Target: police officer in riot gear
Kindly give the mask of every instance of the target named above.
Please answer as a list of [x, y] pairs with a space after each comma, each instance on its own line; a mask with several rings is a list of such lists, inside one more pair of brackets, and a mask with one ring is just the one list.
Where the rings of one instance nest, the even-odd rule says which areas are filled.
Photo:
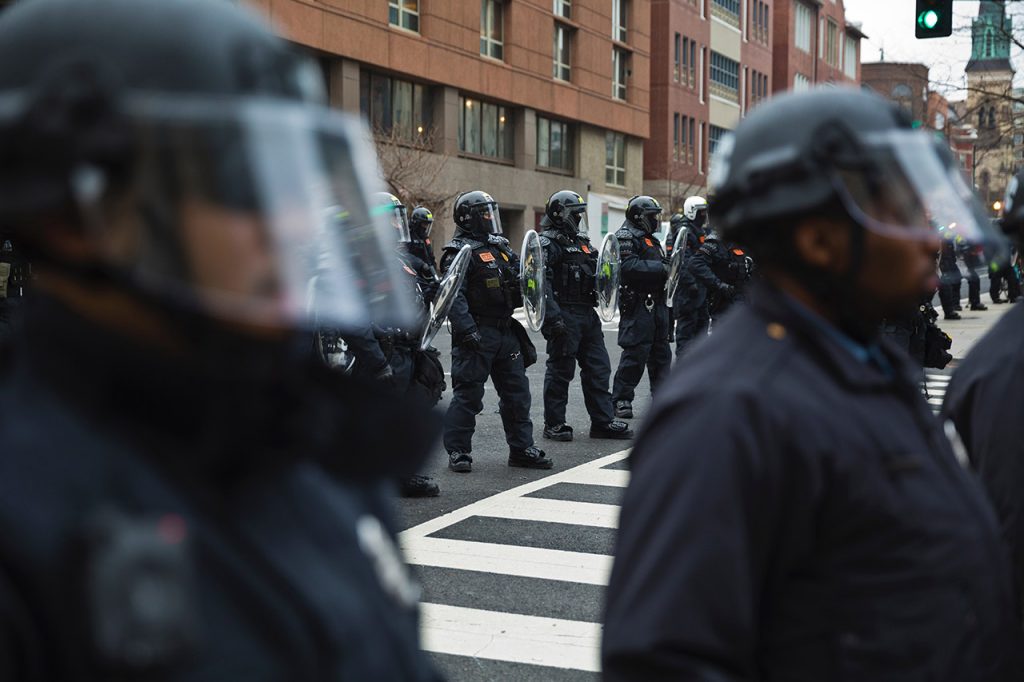
[[472, 248], [472, 258], [462, 286], [462, 295], [456, 301], [449, 316], [453, 335], [452, 370], [453, 395], [444, 422], [444, 445], [449, 455], [449, 467], [453, 472], [466, 473], [472, 470], [472, 438], [477, 414], [481, 412], [485, 381], [490, 377], [499, 395], [499, 408], [509, 449], [508, 466], [548, 469], [554, 464], [534, 443], [530, 413], [531, 395], [525, 368], [536, 361], [536, 351], [524, 328], [513, 316], [514, 310], [523, 304], [519, 278], [519, 258], [502, 234], [497, 202], [487, 193], [477, 190], [461, 194], [455, 202], [453, 213], [456, 230], [454, 239], [445, 246], [441, 261], [441, 272], [445, 272], [464, 244]]
[[[1004, 537], [1010, 548], [1017, 594], [1022, 599], [1018, 605], [1019, 613], [1024, 614], [1024, 424], [1018, 415], [1024, 400], [1024, 351], [1021, 340], [1024, 329], [1024, 307], [1013, 306], [977, 344], [956, 369], [947, 391], [942, 411], [943, 418], [951, 419], [965, 446], [972, 467], [979, 475], [998, 514]], [[1018, 172], [1008, 185], [1001, 228], [1019, 245], [1024, 242], [1024, 172]]]
[[[957, 263], [957, 248], [953, 239], [944, 239], [940, 248], [938, 265], [940, 273], [940, 282], [939, 295], [944, 314], [944, 319], [949, 320], [962, 319], [959, 313], [961, 309], [960, 298], [961, 286], [963, 278]], [[939, 227], [946, 229], [944, 225]]]
[[692, 271], [698, 275], [708, 294], [706, 302], [708, 315], [713, 320], [718, 320], [741, 295], [743, 289], [752, 276], [753, 262], [743, 249], [733, 244], [726, 244], [715, 231], [711, 230], [707, 234], [703, 242], [694, 257], [691, 266]]
[[423, 206], [417, 206], [409, 215], [410, 240], [407, 247], [409, 253], [425, 263], [436, 273], [437, 265], [430, 237], [434, 220], [432, 212]]
[[957, 245], [959, 254], [965, 266], [965, 277], [968, 282], [968, 291], [969, 309], [973, 311], [984, 311], [988, 309], [981, 301], [980, 278], [976, 270], [984, 266], [984, 261], [977, 247], [973, 247], [962, 243]]
[[[391, 480], [416, 471], [439, 432], [439, 424], [391, 393], [312, 363], [308, 350], [313, 318], [342, 329], [376, 319], [402, 325], [412, 307], [400, 294], [393, 236], [371, 211], [368, 190], [379, 173], [359, 120], [327, 108], [319, 68], [236, 3], [182, 0], [38, 0], [14, 4], [0, 14], [0, 222], [33, 263], [35, 293], [0, 364], [0, 678], [7, 680], [196, 680], [201, 679], [434, 680], [438, 677], [418, 645], [417, 590], [400, 558], [389, 508]], [[344, 230], [325, 230], [321, 211], [332, 204], [346, 207]], [[313, 277], [331, 294], [309, 302]], [[403, 410], [402, 429], [394, 429], [394, 411]]]
[[31, 266], [19, 249], [15, 248], [11, 240], [0, 234], [0, 343], [10, 336], [17, 311], [30, 288], [31, 272]]
[[659, 229], [662, 208], [654, 198], [647, 196], [635, 196], [627, 204], [625, 224], [616, 232], [620, 247], [621, 268], [619, 344], [622, 349], [619, 365], [615, 374], [612, 393], [616, 417], [633, 418], [632, 402], [636, 388], [646, 368], [653, 393], [670, 368], [672, 356], [670, 344], [670, 325], [664, 290], [669, 260], [654, 232]]
[[547, 340], [547, 364], [544, 384], [545, 438], [561, 441], [572, 441], [573, 428], [565, 423], [568, 389], [578, 361], [585, 404], [591, 419], [590, 436], [594, 438], [628, 439], [633, 435], [626, 423], [614, 420], [612, 401], [608, 386], [611, 370], [601, 323], [594, 308], [597, 304], [595, 282], [597, 255], [586, 233], [586, 203], [580, 195], [567, 189], [554, 193], [548, 200], [541, 223], [541, 243], [544, 249], [547, 274], [545, 279], [546, 311], [542, 332]]
[[684, 201], [683, 213], [674, 215], [670, 221], [670, 231], [666, 241], [666, 250], [671, 258], [679, 232], [683, 229], [687, 230], [684, 260], [678, 276], [680, 280], [676, 288], [672, 307], [672, 315], [675, 320], [676, 357], [680, 358], [687, 345], [702, 332], [706, 333], [709, 323], [707, 307], [704, 303], [705, 296], [692, 270], [689, 262], [697, 252], [706, 237], [708, 207], [706, 199], [699, 196], [691, 196]]
[[631, 479], [623, 501], [603, 631], [603, 672], [605, 680], [965, 680], [1008, 682], [1022, 679], [1022, 645], [1006, 554], [994, 513], [917, 388], [920, 371], [906, 355], [877, 336], [880, 319], [909, 311], [936, 285], [933, 257], [940, 240], [930, 216], [975, 243], [995, 243], [985, 216], [949, 153], [881, 98], [853, 88], [784, 94], [759, 107], [719, 143], [709, 182], [715, 194], [711, 219], [726, 241], [735, 241], [756, 254], [760, 276], [745, 305], [735, 309], [717, 328], [695, 362], [684, 363], [661, 388], [630, 455]]

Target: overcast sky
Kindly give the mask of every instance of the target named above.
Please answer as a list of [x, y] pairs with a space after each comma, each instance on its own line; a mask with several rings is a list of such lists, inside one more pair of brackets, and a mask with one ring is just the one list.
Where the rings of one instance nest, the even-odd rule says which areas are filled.
[[[954, 0], [953, 36], [946, 38], [918, 40], [914, 37], [915, 0], [844, 0], [847, 20], [861, 22], [863, 31], [870, 37], [862, 43], [862, 63], [873, 62], [880, 60], [880, 50], [884, 49], [884, 60], [892, 62], [917, 62], [929, 66], [934, 89], [944, 92], [951, 99], [963, 99], [963, 91], [957, 91], [965, 85], [964, 68], [971, 54], [971, 40], [970, 33], [971, 19], [977, 16], [979, 2], [968, 0]], [[1014, 19], [1014, 34], [1024, 35], [1024, 2], [1007, 2], [1008, 12]], [[1024, 84], [1020, 50], [1011, 47], [1011, 58], [1018, 72], [1017, 85]]]

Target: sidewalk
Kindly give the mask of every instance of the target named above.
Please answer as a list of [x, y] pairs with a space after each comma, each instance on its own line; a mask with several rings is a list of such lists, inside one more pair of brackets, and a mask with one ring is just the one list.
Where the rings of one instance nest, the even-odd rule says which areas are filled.
[[987, 303], [989, 309], [985, 311], [970, 311], [966, 298], [962, 302], [963, 309], [960, 313], [963, 319], [959, 320], [943, 320], [941, 314], [937, 322], [940, 328], [952, 337], [952, 346], [950, 351], [954, 357], [954, 363], [962, 359], [973, 347], [975, 343], [997, 323], [999, 319], [1014, 306], [1008, 303], [998, 305]]

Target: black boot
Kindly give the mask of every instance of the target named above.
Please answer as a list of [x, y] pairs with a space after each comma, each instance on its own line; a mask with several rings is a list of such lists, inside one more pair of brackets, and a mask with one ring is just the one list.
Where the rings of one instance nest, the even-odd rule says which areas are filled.
[[988, 307], [982, 303], [978, 302], [980, 303], [975, 303], [970, 305], [970, 311], [983, 311], [988, 310]]
[[631, 401], [625, 400], [620, 400], [615, 402], [615, 417], [622, 418], [633, 418], [633, 415]]
[[545, 455], [544, 451], [539, 449], [535, 445], [524, 449], [511, 449], [508, 459], [508, 465], [512, 467], [518, 467], [540, 469], [549, 469], [553, 467], [553, 461]]
[[400, 489], [402, 497], [410, 498], [431, 497], [435, 497], [439, 495], [439, 487], [430, 476], [416, 475], [400, 481]]
[[568, 425], [563, 423], [551, 426], [545, 425], [542, 436], [546, 439], [565, 442], [569, 442], [573, 440], [573, 429]]
[[467, 473], [472, 471], [472, 458], [469, 454], [464, 452], [455, 451], [449, 453], [449, 464], [448, 466], [451, 471], [459, 473]]
[[625, 422], [617, 421], [612, 421], [606, 424], [592, 424], [590, 430], [590, 437], [598, 439], [613, 439], [626, 440], [630, 439], [634, 436], [633, 432]]

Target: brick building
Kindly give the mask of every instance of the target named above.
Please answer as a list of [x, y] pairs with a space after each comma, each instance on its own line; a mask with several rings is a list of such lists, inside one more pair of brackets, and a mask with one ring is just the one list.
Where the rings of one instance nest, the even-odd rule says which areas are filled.
[[644, 160], [645, 192], [659, 198], [668, 210], [680, 210], [685, 196], [706, 193], [706, 178], [711, 156], [723, 134], [733, 128], [748, 111], [766, 98], [771, 90], [772, 53], [771, 46], [771, 22], [774, 0], [651, 0], [651, 64], [650, 137], [645, 145]]
[[773, 24], [773, 92], [788, 90], [806, 90], [818, 84], [830, 83], [856, 85], [861, 81], [860, 64], [860, 40], [866, 37], [858, 24], [846, 21], [843, 0], [777, 0]]
[[894, 102], [920, 125], [931, 125], [928, 115], [929, 93], [929, 68], [923, 64], [888, 62], [876, 62], [862, 64], [862, 82], [863, 86]]
[[[427, 172], [421, 183], [433, 193], [483, 189], [500, 201], [506, 234], [515, 242], [538, 221], [547, 198], [552, 192], [568, 187], [589, 196], [592, 237], [619, 226], [627, 199], [643, 190], [643, 141], [649, 134], [650, 0], [610, 0], [604, 3], [575, 0], [474, 0], [443, 2], [416, 0], [244, 0], [270, 18], [288, 38], [318, 54], [324, 69], [331, 105], [367, 116], [376, 131], [400, 143], [390, 148], [437, 172]], [[448, 210], [436, 224], [438, 242], [454, 232]], [[382, 156], [387, 175], [391, 153]]]
[[858, 26], [846, 21], [843, 0], [651, 0], [651, 31], [650, 136], [644, 150], [644, 189], [677, 211], [687, 195], [706, 193], [707, 172], [719, 139], [773, 92], [791, 89], [805, 89], [816, 83], [859, 83], [860, 40], [864, 37]]

